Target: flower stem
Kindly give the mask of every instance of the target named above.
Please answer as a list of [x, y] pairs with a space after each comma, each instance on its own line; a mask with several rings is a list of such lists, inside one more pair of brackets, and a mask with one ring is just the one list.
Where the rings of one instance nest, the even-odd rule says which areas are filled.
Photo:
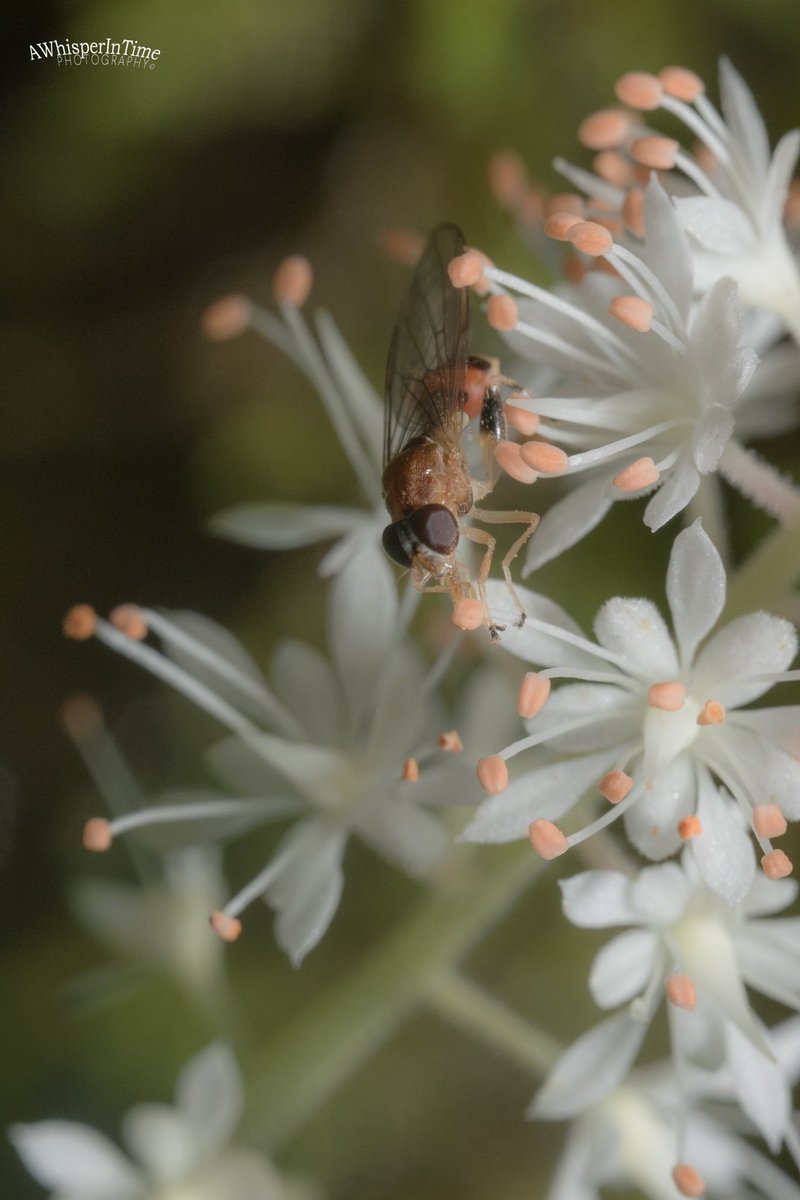
[[437, 890], [424, 897], [411, 917], [370, 952], [348, 973], [310, 1002], [292, 1023], [284, 1026], [255, 1058], [250, 1095], [254, 1117], [250, 1136], [266, 1139], [273, 1148], [296, 1132], [428, 996], [434, 982], [491, 928], [535, 879], [544, 865], [527, 847], [497, 848], [480, 856], [480, 870], [469, 870], [472, 854], [452, 871]]
[[504, 1004], [488, 994], [478, 985], [451, 969], [446, 969], [431, 979], [424, 997], [430, 1007], [441, 1016], [503, 1053], [515, 1064], [529, 1071], [538, 1079], [550, 1070], [562, 1048], [558, 1042], [538, 1030]]
[[778, 526], [764, 538], [743, 565], [729, 578], [726, 602], [723, 619], [728, 620], [748, 612], [763, 609], [782, 614], [800, 576], [800, 519], [791, 523]]

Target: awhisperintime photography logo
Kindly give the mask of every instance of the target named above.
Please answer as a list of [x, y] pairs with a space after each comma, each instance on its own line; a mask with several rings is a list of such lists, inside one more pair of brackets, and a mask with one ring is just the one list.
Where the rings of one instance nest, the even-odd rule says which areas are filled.
[[101, 41], [85, 42], [51, 40], [29, 45], [31, 62], [49, 60], [60, 66], [100, 66], [127, 67], [153, 70], [162, 50], [146, 46], [133, 38], [124, 38], [117, 42], [107, 37]]

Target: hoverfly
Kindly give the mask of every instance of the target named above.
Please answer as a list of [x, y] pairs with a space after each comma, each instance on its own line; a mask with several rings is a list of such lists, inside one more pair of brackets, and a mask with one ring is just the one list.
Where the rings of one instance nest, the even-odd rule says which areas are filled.
[[[460, 534], [485, 548], [476, 583], [483, 622], [496, 640], [499, 627], [491, 623], [484, 591], [496, 543], [489, 532], [464, 523], [467, 517], [489, 523], [519, 522], [528, 525], [501, 562], [505, 579], [522, 625], [526, 615], [510, 581], [510, 564], [540, 520], [536, 514], [521, 512], [483, 512], [474, 506], [492, 490], [500, 473], [492, 451], [506, 433], [504, 408], [498, 383], [502, 381], [490, 361], [468, 353], [470, 289], [454, 287], [448, 275], [448, 264], [465, 250], [463, 234], [454, 224], [444, 224], [434, 232], [418, 264], [407, 299], [395, 329], [388, 356], [386, 383], [383, 492], [391, 521], [382, 534], [383, 549], [397, 564], [409, 568], [417, 590], [450, 591], [455, 609], [464, 600], [476, 601], [473, 585], [456, 558]], [[462, 444], [462, 433], [476, 387], [482, 392], [478, 433], [486, 479], [478, 481], [471, 476]]]

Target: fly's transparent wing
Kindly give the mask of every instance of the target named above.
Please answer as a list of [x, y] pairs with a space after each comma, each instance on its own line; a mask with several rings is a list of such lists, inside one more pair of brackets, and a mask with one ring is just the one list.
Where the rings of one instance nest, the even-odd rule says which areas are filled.
[[445, 224], [435, 230], [417, 266], [408, 297], [395, 329], [387, 362], [384, 454], [384, 468], [413, 438], [438, 433], [457, 440], [460, 436], [469, 329], [469, 289], [453, 287], [447, 272], [449, 262], [464, 251], [464, 236], [455, 225]]

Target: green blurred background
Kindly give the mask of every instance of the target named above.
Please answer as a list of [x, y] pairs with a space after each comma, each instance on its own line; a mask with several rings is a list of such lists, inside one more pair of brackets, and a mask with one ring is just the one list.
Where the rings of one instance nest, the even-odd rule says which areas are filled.
[[[79, 971], [108, 957], [68, 916], [64, 891], [75, 874], [101, 869], [78, 848], [80, 825], [100, 805], [58, 723], [59, 706], [74, 691], [90, 691], [122, 725], [155, 685], [98, 647], [65, 643], [59, 624], [68, 605], [87, 600], [103, 611], [124, 599], [198, 609], [235, 627], [259, 656], [287, 633], [319, 642], [325, 590], [312, 571], [319, 552], [262, 556], [209, 538], [204, 523], [226, 503], [261, 499], [358, 502], [356, 486], [311, 389], [279, 355], [251, 335], [229, 345], [207, 345], [197, 333], [201, 310], [224, 291], [243, 290], [267, 301], [270, 273], [284, 254], [302, 251], [316, 267], [313, 301], [330, 309], [376, 387], [406, 275], [378, 248], [380, 231], [396, 225], [426, 231], [441, 219], [457, 220], [473, 242], [522, 272], [538, 270], [489, 196], [485, 163], [495, 149], [514, 146], [547, 187], [563, 188], [549, 164], [555, 154], [580, 157], [573, 132], [586, 112], [611, 103], [613, 80], [623, 71], [683, 63], [705, 76], [714, 97], [717, 56], [727, 52], [756, 94], [773, 140], [796, 123], [800, 42], [795, 0], [623, 0], [611, 6], [564, 0], [237, 0], [225, 5], [204, 0], [28, 5], [3, 41], [2, 213], [5, 352], [0, 445], [0, 542], [5, 570], [0, 638], [2, 704], [0, 830], [2, 903], [3, 1122], [60, 1115], [95, 1122], [115, 1135], [118, 1115], [134, 1101], [169, 1095], [175, 1070], [214, 1033], [166, 983], [153, 982], [105, 1012], [73, 1011], [61, 990]], [[539, 1195], [558, 1134], [520, 1121], [532, 1084], [494, 1056], [422, 1016], [407, 1026], [286, 1151], [285, 1161], [322, 1175], [334, 1197], [415, 1200]], [[405, 910], [415, 888], [356, 849], [349, 856], [345, 903], [328, 940], [297, 975], [273, 949], [267, 917], [229, 955], [233, 984], [256, 1027], [303, 1003]], [[592, 1018], [583, 986], [591, 939], [574, 963], [556, 964], [557, 921], [551, 881], [475, 960], [494, 985], [559, 1036], [570, 1037]], [[626, 516], [633, 554], [609, 555], [608, 529], [536, 582], [564, 594], [583, 621], [613, 591], [659, 592], [671, 536], [650, 539]], [[97, 39], [131, 37], [162, 52], [154, 71], [30, 62], [30, 42]], [[175, 783], [197, 768], [139, 730], [128, 746], [142, 772]], [[41, 1195], [3, 1146], [0, 1197]], [[788, 470], [798, 462], [797, 443], [786, 438], [769, 456]], [[577, 1016], [564, 1017], [563, 987], [572, 987]], [[642, 553], [652, 565], [649, 585], [641, 578]], [[539, 927], [535, 957], [524, 930]]]

